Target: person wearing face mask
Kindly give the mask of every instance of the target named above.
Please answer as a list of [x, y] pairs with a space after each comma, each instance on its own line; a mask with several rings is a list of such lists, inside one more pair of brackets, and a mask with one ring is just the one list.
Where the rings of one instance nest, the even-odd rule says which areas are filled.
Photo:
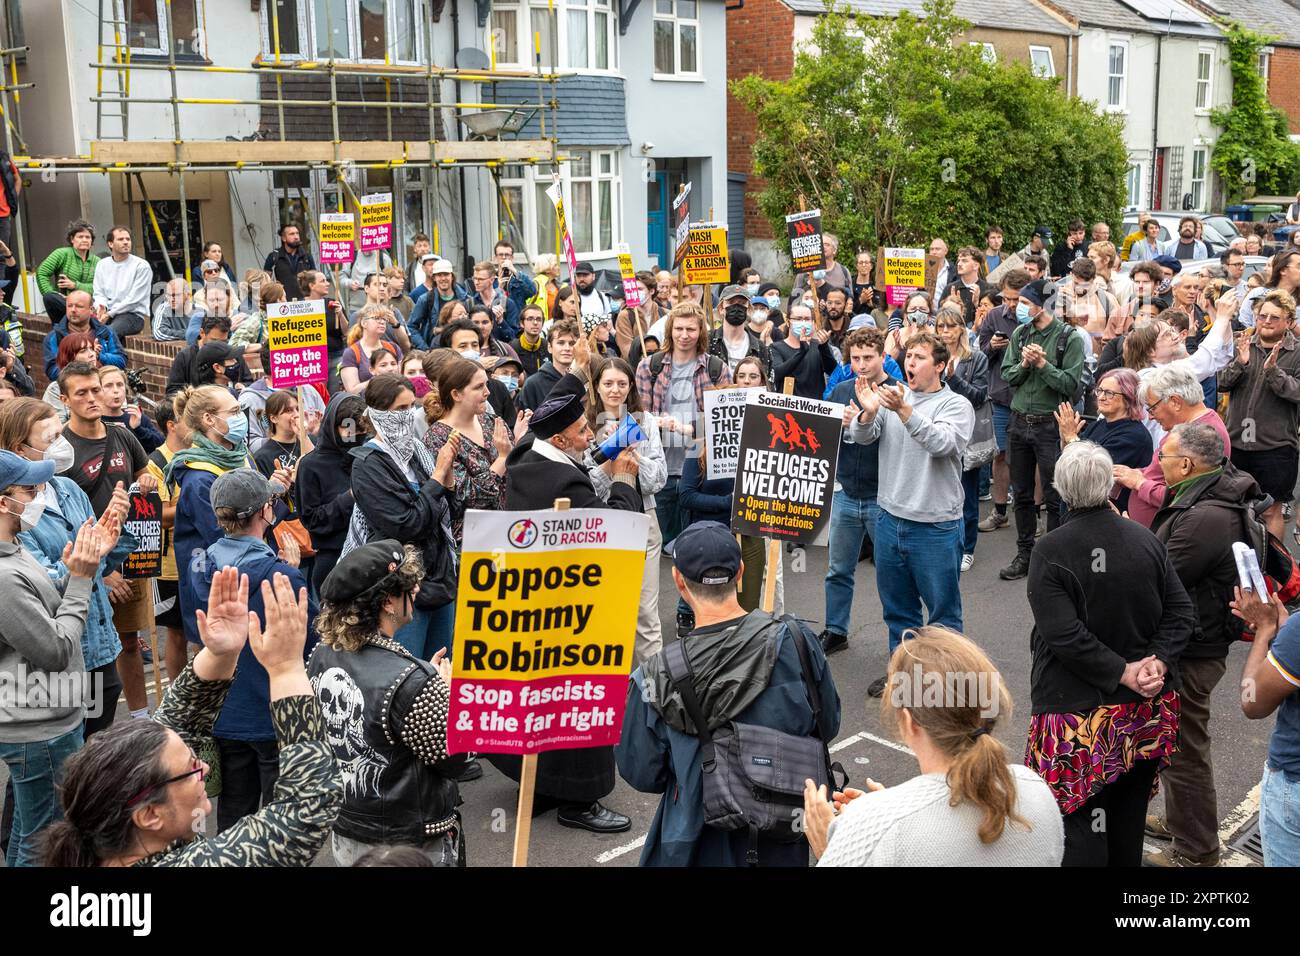
[[[1052, 480], [1057, 459], [1061, 455], [1059, 427], [1054, 415], [1062, 402], [1073, 403], [1085, 365], [1082, 343], [1072, 329], [1054, 315], [1043, 279], [1026, 285], [1020, 292], [1015, 314], [1021, 326], [1011, 334], [1002, 362], [1002, 378], [1014, 390], [1008, 431], [1010, 478], [1015, 489], [1015, 518], [1017, 534], [1017, 554], [1010, 565], [999, 572], [1003, 581], [1027, 577], [1037, 526], [1037, 507], [1035, 503], [1035, 470], [1041, 480], [1048, 533], [1061, 523], [1061, 497]], [[1063, 350], [1058, 343], [1059, 336], [1069, 336]]]
[[769, 350], [760, 337], [747, 327], [750, 320], [750, 296], [744, 288], [732, 285], [723, 289], [720, 298], [720, 305], [723, 315], [723, 323], [709, 334], [708, 354], [727, 362], [729, 370], [733, 373], [739, 361], [749, 356], [758, 357], [766, 366], [770, 360]]
[[[413, 654], [394, 637], [411, 616], [425, 574], [416, 548], [391, 538], [377, 540], [356, 549], [341, 560], [321, 587], [322, 608], [316, 624], [320, 639], [306, 666], [314, 691], [322, 701], [334, 701], [341, 692], [359, 702], [357, 722], [348, 728], [328, 730], [327, 740], [345, 776], [342, 804], [332, 830], [331, 849], [336, 864], [349, 867], [377, 844], [416, 847], [435, 866], [465, 866], [465, 837], [458, 807], [461, 801], [457, 783], [467, 765], [465, 754], [448, 755], [445, 717], [449, 703], [452, 663], [441, 650], [431, 662]], [[361, 752], [351, 734], [359, 734], [366, 746]]]
[[[226, 389], [210, 385], [185, 389], [172, 399], [176, 417], [190, 433], [190, 446], [175, 453], [164, 470], [164, 480], [177, 503], [173, 529], [174, 546], [177, 554], [178, 588], [183, 620], [192, 621], [196, 607], [191, 599], [195, 591], [188, 578], [200, 572], [189, 558], [202, 553], [223, 536], [211, 499], [211, 489], [217, 477], [233, 469], [254, 467], [247, 445], [248, 419], [238, 403]], [[283, 493], [291, 484], [291, 476], [281, 468], [271, 476]], [[198, 634], [187, 628], [186, 638], [193, 644]]]
[[310, 534], [317, 553], [312, 570], [312, 589], [318, 595], [324, 582], [340, 557], [355, 503], [351, 484], [352, 458], [350, 451], [361, 446], [368, 436], [362, 424], [366, 404], [361, 396], [340, 393], [332, 398], [325, 411], [314, 449], [299, 460], [294, 489], [303, 524]]
[[[226, 471], [211, 484], [210, 501], [223, 536], [207, 548], [197, 568], [187, 575], [181, 590], [181, 603], [207, 613], [213, 581], [221, 570], [234, 567], [248, 581], [249, 613], [256, 614], [264, 629], [267, 625], [262, 586], [284, 575], [295, 594], [304, 591], [307, 583], [292, 555], [277, 554], [264, 540], [275, 521], [275, 501], [286, 489], [252, 468], [242, 467]], [[217, 810], [217, 832], [223, 832], [270, 802], [279, 772], [278, 749], [270, 705], [270, 683], [268, 674], [247, 643], [241, 649], [235, 673], [212, 731], [220, 753], [222, 788]], [[303, 659], [317, 640], [312, 626], [317, 610], [315, 600], [307, 597], [307, 636]], [[196, 615], [184, 615], [187, 640], [201, 644]]]
[[[565, 374], [536, 409], [530, 424], [532, 437], [525, 436], [507, 458], [505, 505], [506, 510], [550, 510], [556, 498], [568, 498], [573, 509], [602, 508], [641, 513], [645, 505], [638, 485], [639, 463], [634, 450], [626, 449], [614, 459], [607, 502], [601, 499], [581, 462], [594, 435], [586, 417], [587, 375]], [[602, 833], [624, 832], [631, 827], [631, 818], [604, 807], [600, 802], [615, 786], [613, 748], [607, 747], [550, 750], [537, 756], [535, 814], [556, 806], [560, 825]], [[494, 754], [488, 758], [497, 769], [516, 781], [520, 778], [521, 757]], [[588, 372], [589, 356], [581, 350], [576, 361], [581, 371]]]
[[781, 389], [786, 378], [794, 378], [794, 394], [807, 398], [820, 399], [825, 387], [826, 377], [836, 370], [838, 363], [829, 343], [830, 335], [829, 330], [816, 328], [811, 309], [804, 304], [791, 306], [787, 337], [781, 341], [772, 343], [771, 350], [774, 387]]
[[15, 789], [13, 830], [6, 857], [8, 867], [37, 865], [37, 845], [40, 832], [60, 818], [55, 785], [64, 761], [83, 746], [84, 663], [81, 639], [88, 613], [93, 583], [102, 562], [116, 543], [121, 524], [114, 520], [101, 524], [86, 520], [60, 557], [67, 572], [54, 578], [18, 540], [20, 532], [35, 529], [45, 508], [44, 493], [56, 467], [50, 460], [32, 461], [8, 451], [0, 451], [0, 591], [6, 596], [0, 606], [0, 674], [28, 674], [28, 681], [43, 680], [50, 693], [40, 701], [22, 699], [31, 683], [16, 688], [20, 698], [0, 705], [0, 759], [4, 760]]
[[420, 547], [425, 572], [410, 621], [394, 634], [394, 639], [421, 660], [430, 660], [438, 649], [451, 649], [457, 583], [456, 544], [451, 522], [453, 476], [451, 467], [460, 450], [461, 436], [451, 435], [435, 457], [421, 439], [426, 420], [408, 380], [392, 373], [373, 378], [365, 390], [366, 411], [364, 419], [371, 438], [352, 452], [352, 491], [356, 503], [342, 553], [343, 558], [361, 545], [388, 537]]
[[[45, 403], [23, 397], [0, 406], [0, 447], [34, 462], [52, 462], [56, 473], [46, 485], [41, 509], [33, 506], [26, 520], [34, 526], [23, 529], [17, 540], [55, 579], [64, 573], [63, 552], [85, 522], [96, 520], [95, 512], [85, 492], [70, 478], [57, 476], [57, 472], [70, 470], [76, 454], [65, 436], [61, 435], [59, 419]], [[81, 643], [85, 669], [101, 689], [93, 712], [87, 715], [83, 734], [87, 737], [111, 724], [122, 688], [115, 664], [123, 648], [113, 621], [113, 607], [105, 577], [117, 571], [125, 557], [139, 544], [131, 533], [122, 533], [115, 547], [107, 554], [94, 576]], [[104, 527], [111, 521], [124, 522], [128, 505], [125, 487], [119, 481], [99, 522]]]

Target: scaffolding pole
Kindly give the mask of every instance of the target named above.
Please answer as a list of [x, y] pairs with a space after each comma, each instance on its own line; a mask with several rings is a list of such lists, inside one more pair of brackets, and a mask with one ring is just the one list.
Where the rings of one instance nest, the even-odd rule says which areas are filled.
[[[172, 95], [173, 140], [177, 165], [181, 164], [183, 143], [179, 116], [178, 93], [178, 84], [175, 66], [175, 45], [172, 33], [172, 0], [165, 0], [165, 9], [167, 24], [165, 37], [167, 45], [170, 83]], [[187, 201], [185, 185], [185, 171], [183, 167], [177, 173], [179, 212], [181, 229], [184, 279], [188, 285], [192, 280], [192, 265], [190, 255], [190, 244]], [[170, 260], [165, 249], [163, 254]]]

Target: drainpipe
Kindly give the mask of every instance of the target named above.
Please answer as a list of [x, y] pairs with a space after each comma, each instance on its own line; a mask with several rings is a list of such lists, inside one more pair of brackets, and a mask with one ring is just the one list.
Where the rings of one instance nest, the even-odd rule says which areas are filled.
[[[462, 166], [457, 169], [459, 183], [460, 203], [459, 219], [461, 231], [463, 260], [461, 276], [472, 275], [472, 258], [469, 253], [467, 228], [465, 170]], [[460, 0], [452, 0], [451, 4], [454, 42], [455, 51], [461, 50], [461, 35], [459, 11]], [[456, 99], [458, 103], [465, 102], [462, 92], [462, 81], [458, 73], [455, 81]], [[435, 216], [437, 207], [437, 193], [435, 189]], [[434, 131], [430, 129], [430, 139], [434, 137]]]
[[1157, 53], [1156, 57], [1153, 108], [1152, 147], [1150, 186], [1150, 198], [1147, 208], [1154, 212], [1160, 208], [1155, 194], [1158, 147], [1159, 94], [1160, 86], [1163, 35], [1157, 35]]

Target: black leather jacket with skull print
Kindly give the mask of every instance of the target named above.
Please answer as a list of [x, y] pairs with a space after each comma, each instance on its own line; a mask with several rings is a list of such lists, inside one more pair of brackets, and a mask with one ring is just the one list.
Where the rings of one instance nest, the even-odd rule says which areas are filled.
[[449, 689], [429, 663], [417, 659], [397, 643], [378, 634], [357, 652], [340, 651], [320, 642], [313, 652], [306, 667], [321, 707], [327, 739], [342, 772], [345, 799], [334, 829], [341, 836], [367, 844], [420, 844], [458, 825], [455, 809], [461, 801], [455, 777], [464, 769], [466, 755], [448, 756], [446, 735]]

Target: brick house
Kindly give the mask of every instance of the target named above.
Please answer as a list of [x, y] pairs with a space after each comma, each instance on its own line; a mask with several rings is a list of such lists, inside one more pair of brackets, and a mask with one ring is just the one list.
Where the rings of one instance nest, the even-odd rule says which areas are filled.
[[1261, 53], [1258, 68], [1265, 80], [1270, 102], [1288, 116], [1291, 134], [1300, 134], [1300, 0], [1192, 0], [1191, 5], [1214, 16], [1222, 16], [1238, 22], [1256, 32], [1277, 38]]
[[[986, 58], [1030, 63], [1045, 76], [1063, 76], [1066, 89], [1073, 89], [1074, 31], [1065, 17], [1030, 0], [957, 0], [955, 12], [973, 25], [963, 39], [983, 47]], [[756, 73], [771, 79], [788, 79], [792, 73], [796, 46], [810, 39], [816, 18], [826, 12], [823, 0], [745, 0], [744, 6], [727, 8], [727, 69], [728, 81]], [[727, 104], [729, 213], [732, 245], [743, 244], [764, 276], [783, 274], [789, 266], [775, 244], [771, 226], [758, 209], [757, 196], [764, 182], [753, 175], [752, 150], [756, 134], [756, 118], [728, 92]], [[904, 10], [920, 14], [922, 0], [849, 0], [848, 5], [854, 11], [873, 16], [892, 17]], [[851, 250], [843, 255], [851, 261]]]

